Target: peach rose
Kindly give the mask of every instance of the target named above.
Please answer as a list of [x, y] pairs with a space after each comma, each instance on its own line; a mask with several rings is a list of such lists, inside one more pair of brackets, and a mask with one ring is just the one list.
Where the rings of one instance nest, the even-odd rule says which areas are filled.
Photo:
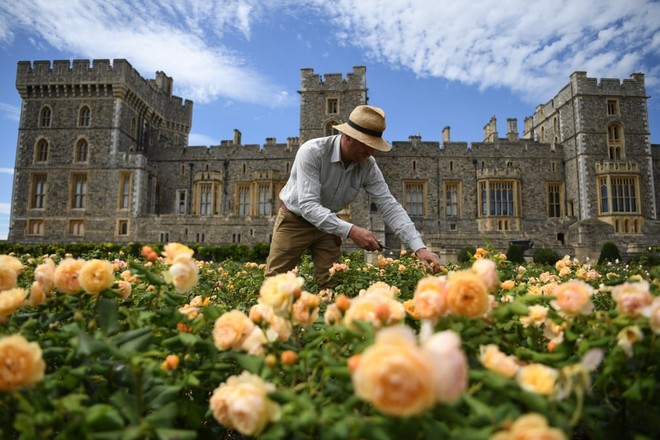
[[36, 307], [42, 303], [46, 300], [46, 294], [43, 289], [42, 285], [36, 281], [34, 281], [30, 288], [30, 293], [28, 302], [32, 307]]
[[515, 286], [515, 281], [513, 280], [506, 280], [502, 282], [501, 282], [499, 286], [502, 289], [507, 291], [513, 289]]
[[44, 262], [40, 264], [35, 268], [34, 275], [35, 281], [40, 284], [44, 294], [49, 294], [55, 287], [55, 272], [56, 266], [53, 260], [47, 257]]
[[649, 325], [652, 331], [656, 334], [660, 334], [660, 297], [655, 297], [650, 306], [645, 308], [642, 312], [643, 316], [647, 317], [649, 320]]
[[30, 342], [20, 335], [11, 335], [0, 339], [0, 391], [10, 391], [28, 386], [37, 383], [43, 379], [45, 371], [45, 364], [42, 357], [42, 351], [39, 345], [35, 342]]
[[446, 300], [447, 291], [446, 282], [446, 277], [427, 276], [419, 280], [413, 298], [413, 305], [416, 316], [423, 319], [430, 319], [442, 317], [447, 311]]
[[8, 265], [0, 265], [0, 291], [14, 288], [17, 286], [17, 282], [18, 276], [15, 270], [14, 270]]
[[336, 324], [341, 322], [343, 318], [343, 313], [337, 303], [331, 303], [326, 309], [324, 316], [324, 321], [326, 325], [331, 325]]
[[253, 322], [241, 311], [237, 310], [233, 310], [224, 314], [217, 318], [214, 325], [213, 334], [214, 343], [219, 350], [235, 349], [239, 349], [247, 337], [252, 331], [255, 326]]
[[486, 286], [479, 276], [470, 270], [464, 270], [450, 273], [447, 277], [447, 299], [449, 307], [452, 311], [460, 315], [471, 318], [479, 317], [486, 313], [489, 307], [489, 298]]
[[123, 280], [119, 280], [118, 282], [117, 280], [118, 289], [118, 293], [124, 298], [128, 298], [130, 295], [132, 291], [132, 286], [129, 281]]
[[27, 291], [22, 288], [12, 288], [14, 289], [5, 290], [0, 292], [0, 317], [7, 317], [24, 305], [27, 295]]
[[500, 431], [491, 436], [489, 440], [522, 440], [527, 439], [550, 440], [566, 440], [567, 438], [561, 430], [549, 426], [545, 417], [536, 413], [529, 413], [518, 418], [511, 426], [509, 430]]
[[197, 285], [199, 278], [199, 270], [195, 262], [192, 257], [184, 253], [176, 257], [169, 269], [164, 275], [166, 281], [171, 282], [179, 293], [184, 293], [188, 292]]
[[496, 263], [492, 260], [484, 258], [476, 259], [470, 268], [479, 276], [486, 286], [489, 293], [494, 293], [500, 282]]
[[281, 316], [289, 316], [294, 299], [299, 294], [304, 283], [304, 278], [298, 276], [293, 273], [289, 272], [284, 274], [279, 274], [265, 279], [260, 289], [260, 302], [273, 307], [275, 313]]
[[164, 246], [162, 254], [165, 259], [165, 263], [169, 265], [174, 264], [176, 258], [183, 255], [188, 257], [192, 259], [194, 251], [188, 247], [182, 244], [176, 243], [169, 243]]
[[650, 291], [649, 283], [646, 280], [634, 283], [626, 282], [613, 288], [611, 293], [612, 297], [617, 303], [617, 309], [619, 313], [628, 314], [634, 316], [639, 316], [643, 308], [649, 306], [652, 302], [654, 298]]
[[319, 297], [306, 291], [303, 291], [298, 299], [294, 303], [292, 307], [292, 320], [294, 324], [309, 325], [316, 321], [318, 317], [318, 309], [320, 301]]
[[375, 328], [396, 324], [400, 322], [404, 319], [406, 314], [405, 309], [399, 301], [392, 298], [387, 295], [377, 294], [367, 294], [351, 299], [351, 305], [344, 315], [344, 324], [349, 327], [353, 327], [352, 323], [356, 321], [370, 322]]
[[521, 388], [529, 392], [546, 395], [550, 395], [555, 391], [555, 387], [559, 374], [556, 369], [540, 364], [531, 364], [520, 367], [516, 375], [516, 379]]
[[492, 344], [480, 346], [480, 352], [478, 359], [487, 369], [494, 372], [499, 375], [509, 378], [515, 377], [520, 367], [520, 362], [515, 356], [506, 354], [500, 351], [499, 346]]
[[267, 394], [276, 390], [275, 386], [266, 382], [260, 377], [251, 373], [244, 371], [240, 376], [231, 376], [214, 391], [209, 402], [212, 413], [217, 422], [226, 428], [235, 430], [246, 436], [257, 436], [262, 433], [268, 424], [279, 419], [281, 412], [279, 405], [268, 398]]
[[552, 304], [567, 315], [574, 316], [581, 314], [588, 314], [592, 312], [594, 307], [591, 299], [594, 289], [588, 284], [580, 280], [573, 279], [567, 282], [557, 285], [552, 290], [552, 294], [557, 298]]
[[266, 337], [268, 341], [275, 341], [279, 340], [281, 342], [288, 340], [292, 332], [292, 325], [290, 320], [280, 316], [276, 315], [272, 307], [262, 303], [258, 303], [251, 308], [249, 314], [249, 318], [255, 323], [259, 324], [262, 328], [266, 328]]
[[380, 411], [391, 416], [411, 416], [419, 414], [432, 407], [436, 401], [434, 367], [430, 354], [418, 347], [412, 330], [403, 326], [387, 327], [378, 332], [374, 344], [366, 349], [359, 357], [359, 361], [352, 372], [352, 381], [356, 395], [360, 398], [373, 404]]
[[93, 295], [97, 295], [103, 291], [110, 288], [114, 283], [114, 272], [112, 264], [108, 261], [104, 260], [98, 260], [94, 259], [84, 263], [80, 270], [78, 281], [81, 288], [86, 292]]
[[71, 294], [75, 294], [80, 291], [79, 276], [80, 270], [85, 263], [85, 261], [81, 259], [75, 259], [68, 257], [61, 261], [56, 268], [54, 276], [55, 280], [55, 288], [62, 293]]
[[6, 266], [13, 270], [18, 276], [23, 270], [23, 265], [19, 259], [13, 256], [9, 255], [0, 255], [0, 266]]
[[383, 296], [389, 298], [396, 298], [400, 294], [400, 290], [395, 286], [391, 286], [383, 281], [378, 281], [373, 283], [366, 289], [362, 289], [359, 294], [359, 296], [370, 295], [378, 295]]
[[267, 338], [265, 334], [262, 329], [254, 325], [252, 329], [249, 333], [243, 340], [238, 350], [246, 352], [253, 355], [262, 356], [264, 355], [263, 345], [267, 342]]
[[432, 358], [434, 382], [436, 401], [444, 403], [453, 403], [461, 396], [466, 389], [468, 384], [468, 368], [467, 357], [461, 349], [461, 339], [458, 334], [450, 330], [446, 330], [434, 334], [424, 342], [422, 346], [424, 350], [431, 354]]

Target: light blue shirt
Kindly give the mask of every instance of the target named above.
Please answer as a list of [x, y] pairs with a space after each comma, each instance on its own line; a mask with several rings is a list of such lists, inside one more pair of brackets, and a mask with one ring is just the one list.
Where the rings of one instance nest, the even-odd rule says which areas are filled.
[[386, 225], [414, 252], [425, 246], [421, 237], [407, 213], [391, 194], [375, 159], [371, 157], [363, 164], [351, 163], [346, 169], [341, 160], [340, 142], [341, 134], [310, 140], [304, 143], [297, 152], [288, 181], [280, 193], [280, 199], [291, 212], [301, 216], [322, 231], [345, 238], [353, 225], [340, 218], [335, 214], [355, 199], [360, 189], [363, 188], [378, 208]]

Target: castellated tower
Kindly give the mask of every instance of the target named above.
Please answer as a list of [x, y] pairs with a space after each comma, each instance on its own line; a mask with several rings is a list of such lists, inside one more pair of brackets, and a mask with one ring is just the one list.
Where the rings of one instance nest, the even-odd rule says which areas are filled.
[[314, 73], [313, 69], [301, 69], [301, 88], [299, 92], [301, 96], [300, 111], [300, 142], [319, 137], [335, 134], [332, 128], [335, 125], [346, 122], [351, 112], [356, 106], [368, 103], [366, 80], [366, 66], [355, 66], [352, 73], [343, 78], [341, 74], [326, 74], [322, 76]]
[[155, 212], [156, 202], [156, 170], [149, 166], [148, 157], [158, 155], [160, 150], [187, 143], [192, 117], [192, 103], [171, 95], [172, 79], [160, 72], [154, 81], [144, 80], [126, 60], [96, 60], [91, 64], [85, 60], [66, 61], [18, 62], [16, 85], [23, 101], [19, 130], [9, 240], [25, 242], [60, 241], [113, 241], [118, 237], [135, 237], [138, 216]]

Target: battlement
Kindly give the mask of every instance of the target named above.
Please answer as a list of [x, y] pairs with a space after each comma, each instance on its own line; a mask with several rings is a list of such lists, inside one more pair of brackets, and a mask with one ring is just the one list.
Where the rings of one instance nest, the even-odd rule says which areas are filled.
[[348, 73], [345, 78], [340, 73], [331, 73], [323, 75], [315, 74], [313, 69], [309, 68], [301, 69], [301, 91], [306, 91], [322, 89], [366, 89], [366, 66], [353, 66], [353, 73]]
[[613, 95], [634, 96], [645, 97], [645, 77], [643, 73], [635, 73], [631, 74], [629, 79], [605, 78], [598, 79], [588, 77], [586, 72], [579, 71], [573, 73], [570, 77], [572, 83], [577, 94], [592, 94]]
[[192, 119], [192, 112], [193, 102], [171, 94], [173, 81], [162, 72], [157, 72], [154, 80], [146, 80], [132, 66], [126, 59], [98, 59], [90, 61], [77, 59], [72, 61], [67, 60], [43, 61], [18, 61], [17, 66], [16, 86], [23, 99], [27, 99], [33, 89], [45, 90], [49, 88], [64, 91], [63, 95], [67, 95], [68, 90], [78, 87], [97, 86], [112, 90], [113, 94], [125, 97], [130, 94], [148, 103], [152, 106], [167, 119], [185, 123], [189, 126]]

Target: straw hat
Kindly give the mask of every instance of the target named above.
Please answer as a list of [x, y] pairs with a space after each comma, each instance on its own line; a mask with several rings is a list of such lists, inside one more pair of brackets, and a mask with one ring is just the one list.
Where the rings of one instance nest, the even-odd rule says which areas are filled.
[[351, 113], [347, 122], [342, 124], [336, 125], [333, 128], [355, 139], [376, 150], [387, 152], [392, 148], [390, 144], [382, 138], [382, 134], [386, 127], [384, 110], [379, 108], [367, 105], [358, 105]]

